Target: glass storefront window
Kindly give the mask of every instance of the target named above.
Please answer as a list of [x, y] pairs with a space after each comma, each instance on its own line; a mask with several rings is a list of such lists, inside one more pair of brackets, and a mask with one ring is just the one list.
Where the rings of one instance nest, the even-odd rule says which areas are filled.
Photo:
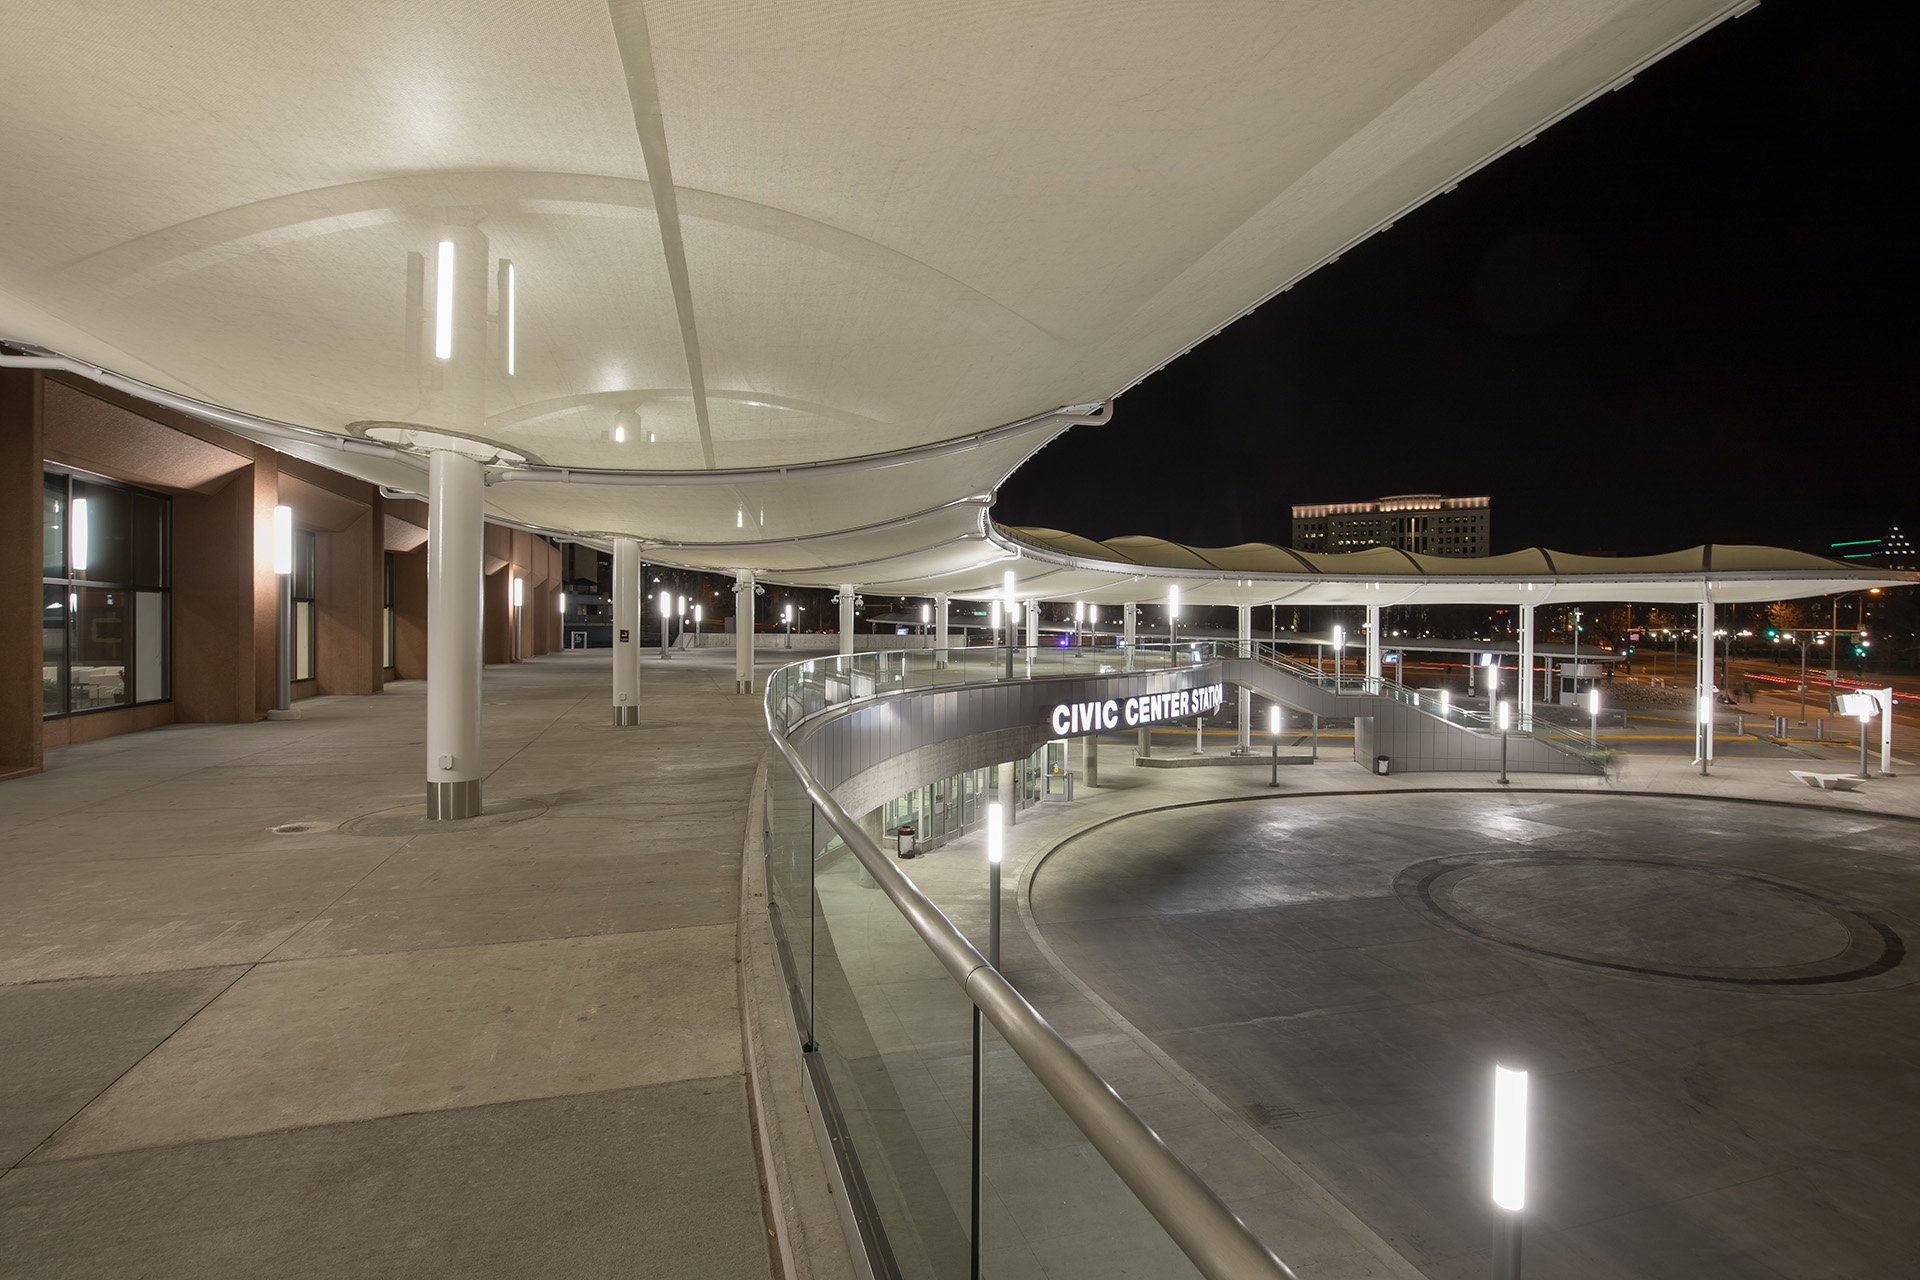
[[170, 696], [169, 498], [89, 476], [49, 469], [43, 482], [43, 716], [56, 716], [162, 700]]
[[72, 483], [69, 553], [73, 576], [90, 581], [128, 583], [132, 581], [130, 493], [125, 489], [75, 477]]
[[68, 679], [67, 664], [68, 592], [65, 586], [57, 584], [44, 584], [43, 592], [43, 717], [65, 713], [65, 695]]
[[296, 681], [316, 679], [317, 618], [316, 599], [317, 565], [317, 536], [314, 532], [296, 530], [294, 537], [294, 572], [292, 576], [293, 630], [293, 652], [294, 664], [291, 678]]
[[69, 710], [82, 711], [126, 704], [127, 700], [131, 632], [131, 592], [107, 588], [83, 587], [73, 592], [73, 618], [70, 630]]
[[65, 475], [47, 475], [44, 482], [43, 503], [43, 577], [64, 579], [67, 575], [66, 564], [67, 517], [68, 498], [67, 483]]

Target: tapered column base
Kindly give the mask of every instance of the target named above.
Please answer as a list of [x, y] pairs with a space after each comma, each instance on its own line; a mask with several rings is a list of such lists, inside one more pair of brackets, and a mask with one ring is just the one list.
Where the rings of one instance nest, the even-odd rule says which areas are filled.
[[634, 727], [639, 723], [639, 709], [637, 705], [629, 704], [612, 707], [612, 722], [615, 727]]

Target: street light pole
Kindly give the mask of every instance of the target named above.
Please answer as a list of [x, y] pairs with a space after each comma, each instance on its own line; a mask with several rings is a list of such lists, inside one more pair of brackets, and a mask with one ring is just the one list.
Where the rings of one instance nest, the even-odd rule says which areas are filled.
[[1177, 625], [1180, 609], [1180, 589], [1177, 584], [1170, 587], [1168, 609], [1169, 641], [1169, 667], [1177, 665]]
[[1807, 658], [1808, 646], [1811, 639], [1810, 634], [1800, 633], [1797, 637], [1800, 649], [1801, 665], [1799, 692], [1800, 707], [1798, 725], [1806, 726]]

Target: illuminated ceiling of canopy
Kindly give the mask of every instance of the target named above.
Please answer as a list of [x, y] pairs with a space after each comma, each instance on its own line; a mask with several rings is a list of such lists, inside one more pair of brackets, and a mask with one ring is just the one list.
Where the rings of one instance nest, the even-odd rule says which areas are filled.
[[1098, 432], [1104, 405], [1160, 365], [1744, 4], [1745, 0], [1235, 0], [1190, 4], [888, 0], [550, 0], [262, 5], [250, 0], [69, 0], [15, 8], [1, 52], [0, 335], [226, 411], [212, 416], [284, 449], [408, 492], [424, 488], [421, 448], [454, 444], [490, 459], [489, 514], [564, 534], [640, 537], [653, 559], [817, 583], [885, 581], [896, 591], [954, 589], [1040, 547], [995, 534], [986, 511], [1005, 476], [1062, 430]]

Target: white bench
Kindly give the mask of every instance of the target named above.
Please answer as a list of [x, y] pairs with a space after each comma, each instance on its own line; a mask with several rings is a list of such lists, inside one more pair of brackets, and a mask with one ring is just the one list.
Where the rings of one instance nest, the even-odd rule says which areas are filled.
[[1792, 770], [1789, 775], [1811, 789], [1850, 791], [1859, 787], [1866, 779], [1854, 774], [1830, 774], [1796, 770]]

